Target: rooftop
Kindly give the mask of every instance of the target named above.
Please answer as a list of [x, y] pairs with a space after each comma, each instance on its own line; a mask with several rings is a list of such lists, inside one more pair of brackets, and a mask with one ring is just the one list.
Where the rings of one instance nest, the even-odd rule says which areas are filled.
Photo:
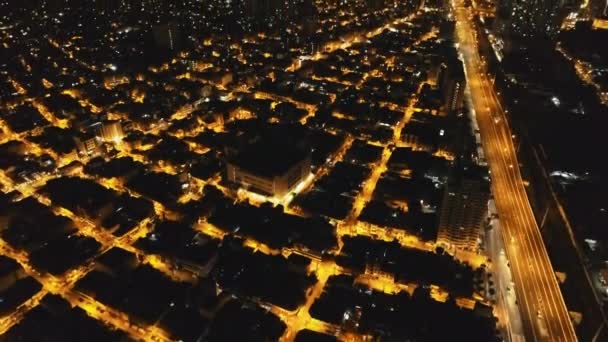
[[282, 175], [297, 163], [307, 157], [311, 152], [310, 148], [306, 142], [298, 139], [289, 134], [286, 130], [273, 128], [257, 134], [253, 139], [246, 142], [239, 148], [237, 153], [228, 159], [231, 163], [250, 172], [266, 177], [272, 177]]

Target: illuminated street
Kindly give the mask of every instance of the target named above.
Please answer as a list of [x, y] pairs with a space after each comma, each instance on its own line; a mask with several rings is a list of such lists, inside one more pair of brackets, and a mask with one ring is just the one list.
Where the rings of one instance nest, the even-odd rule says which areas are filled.
[[[566, 308], [547, 250], [526, 193], [535, 180], [523, 182], [510, 122], [520, 92], [508, 90], [529, 83], [505, 71], [514, 60], [538, 57], [524, 49], [512, 52], [509, 38], [531, 35], [536, 25], [525, 3], [457, 0], [455, 9], [440, 1], [394, 0], [248, 0], [122, 1], [35, 0], [0, 4], [0, 76], [0, 333], [6, 341], [264, 341], [296, 342], [447, 341], [575, 341], [588, 315], [575, 300]], [[602, 58], [586, 55], [573, 34], [554, 50], [572, 66], [573, 79], [589, 88], [583, 97], [554, 95], [538, 74], [550, 67], [525, 71], [541, 106], [570, 115], [562, 123], [584, 122], [589, 99], [604, 99]], [[561, 182], [553, 197], [584, 194], [583, 182], [601, 177], [550, 165], [548, 182]], [[567, 15], [564, 31], [595, 30], [604, 23], [583, 7], [579, 13]], [[582, 241], [603, 252], [599, 218]], [[592, 270], [598, 287], [608, 282], [608, 269]], [[560, 269], [564, 289], [573, 290], [571, 272]], [[606, 211], [600, 204], [590, 222]], [[545, 123], [530, 122], [531, 131]], [[554, 31], [545, 40], [558, 39]], [[545, 213], [550, 226], [555, 218]]]
[[577, 338], [544, 245], [524, 188], [513, 142], [506, 117], [492, 87], [491, 81], [485, 74], [485, 67], [478, 53], [469, 11], [458, 1], [455, 12], [460, 46], [466, 66], [469, 86], [487, 160], [490, 165], [494, 197], [501, 220], [501, 229], [507, 255], [511, 263], [519, 306], [523, 321], [526, 339], [540, 341], [576, 341]]

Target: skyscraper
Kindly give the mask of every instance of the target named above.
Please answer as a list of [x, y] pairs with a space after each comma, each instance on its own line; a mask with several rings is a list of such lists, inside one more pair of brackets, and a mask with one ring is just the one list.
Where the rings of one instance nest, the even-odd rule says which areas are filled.
[[445, 246], [449, 249], [471, 250], [475, 250], [477, 247], [478, 240], [487, 210], [490, 193], [488, 182], [478, 174], [469, 173], [450, 183], [446, 186], [440, 216], [438, 235], [438, 243]]
[[464, 74], [464, 70], [461, 60], [455, 59], [446, 64], [441, 64], [440, 89], [444, 98], [444, 107], [446, 112], [454, 111], [463, 107], [464, 101], [464, 93], [466, 85], [466, 79]]

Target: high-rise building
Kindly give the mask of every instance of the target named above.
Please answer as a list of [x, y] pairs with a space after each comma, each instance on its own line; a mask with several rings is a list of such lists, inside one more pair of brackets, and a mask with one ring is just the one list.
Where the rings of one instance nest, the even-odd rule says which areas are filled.
[[455, 59], [446, 64], [442, 64], [439, 78], [440, 84], [439, 84], [441, 92], [444, 98], [444, 107], [446, 112], [454, 111], [463, 107], [464, 105], [464, 93], [466, 85], [466, 81], [463, 64], [460, 60]]
[[479, 236], [487, 213], [488, 203], [490, 196], [489, 183], [480, 175], [478, 171], [472, 172], [468, 171], [466, 175], [458, 177], [447, 185], [444, 195], [442, 206], [441, 208], [437, 242], [441, 245], [445, 246], [449, 249], [469, 250], [473, 251], [477, 249]]

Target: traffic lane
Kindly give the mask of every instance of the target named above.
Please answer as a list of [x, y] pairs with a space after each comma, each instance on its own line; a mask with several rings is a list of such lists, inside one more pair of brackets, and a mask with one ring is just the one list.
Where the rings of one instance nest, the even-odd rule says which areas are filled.
[[[517, 192], [518, 188], [517, 190], [517, 184], [516, 183], [514, 188], [511, 189], [516, 189], [515, 191]], [[535, 250], [536, 248], [535, 252], [538, 252], [538, 246], [535, 246]], [[491, 96], [487, 98], [493, 99], [493, 96]], [[475, 75], [476, 75], [476, 73], [472, 73]], [[507, 149], [509, 149], [508, 146]], [[533, 228], [535, 228], [534, 226]], [[542, 252], [541, 253], [542, 255]], [[541, 258], [542, 260], [542, 257]], [[542, 262], [541, 263], [542, 265]]]
[[[530, 286], [532, 285], [527, 282], [524, 282], [522, 271], [515, 272], [515, 277], [520, 279], [516, 283], [520, 283], [519, 293], [521, 293], [523, 297], [521, 301], [526, 312], [525, 317], [531, 316], [532, 309], [527, 307], [532, 301], [529, 297], [531, 293]], [[505, 200], [501, 200], [503, 194], [507, 193], [501, 183], [494, 181], [495, 193], [499, 198], [497, 204], [500, 208], [500, 212], [506, 217], [512, 217], [513, 215], [510, 207], [504, 207]], [[485, 139], [486, 148], [490, 150], [488, 154], [488, 158], [493, 158], [495, 154], [491, 150], [498, 150], [501, 148], [496, 145], [496, 140], [493, 136], [491, 139]], [[475, 87], [479, 87], [480, 82], [475, 73], [471, 73], [473, 77], [472, 83], [478, 83], [473, 85], [473, 92], [479, 92]], [[485, 108], [484, 104], [480, 105], [479, 102], [481, 97], [477, 94], [474, 94], [473, 100], [476, 105], [476, 108]], [[528, 337], [534, 334], [532, 325], [531, 327], [529, 318], [526, 323], [528, 333]], [[517, 258], [514, 262], [514, 267], [518, 269], [522, 267], [519, 260]], [[512, 222], [505, 222], [506, 228], [502, 231], [512, 231], [509, 227]], [[502, 177], [497, 177], [497, 173], [499, 176], [499, 171], [495, 169], [493, 178], [502, 179]], [[483, 110], [478, 110], [480, 116], [483, 116]], [[495, 161], [489, 165], [496, 164]], [[507, 236], [507, 241], [511, 241], [510, 240]], [[508, 253], [512, 255], [514, 253]]]
[[[549, 259], [531, 208], [529, 204], [525, 190], [521, 181], [521, 174], [517, 163], [515, 151], [512, 142], [510, 133], [506, 131], [507, 122], [504, 121], [504, 114], [497, 104], [496, 98], [491, 91], [488, 90], [490, 84], [486, 83], [485, 89], [489, 95], [489, 99], [492, 99], [493, 104], [498, 113], [503, 115], [503, 123], [498, 126], [501, 142], [510, 153], [508, 154], [513, 158], [510, 165], [514, 165], [511, 172], [507, 172], [513, 190], [516, 195], [517, 204], [529, 229], [531, 234], [526, 236], [533, 241], [531, 241], [535, 258], [534, 266], [541, 269], [539, 274], [547, 286], [555, 288], [547, 294], [547, 287], [543, 286], [543, 290], [546, 299], [550, 299], [549, 306], [549, 312], [544, 312], [546, 308], [545, 302], [539, 303], [539, 307], [543, 312], [548, 324], [557, 323], [560, 327], [556, 327], [566, 336], [571, 332], [569, 319], [566, 308]], [[564, 310], [559, 310], [561, 305]]]
[[[514, 270], [513, 274], [516, 288], [520, 297], [519, 301], [522, 312], [524, 327], [528, 337], [535, 337], [535, 332], [534, 327], [531, 319], [534, 309], [530, 307], [534, 304], [535, 293], [534, 288], [534, 283], [531, 283], [524, 272], [525, 262], [527, 258], [527, 251], [520, 246], [514, 250], [514, 245], [506, 245], [506, 251]], [[504, 205], [508, 197], [508, 191], [505, 190], [500, 183], [496, 181], [497, 177], [493, 177], [494, 188], [495, 197], [497, 206], [502, 218], [504, 225], [502, 232], [505, 241], [511, 241], [514, 224], [510, 218], [516, 215], [513, 211], [511, 207]]]
[[[525, 226], [530, 228], [532, 234], [526, 235], [530, 241], [531, 249], [527, 251], [533, 253], [535, 258], [532, 266], [536, 268], [542, 279], [548, 283], [555, 279], [550, 279], [553, 275], [552, 268], [548, 268], [552, 271], [547, 273], [547, 264], [542, 265], [546, 260], [543, 255], [544, 249], [541, 245], [542, 241], [538, 241], [539, 234], [534, 234], [533, 229], [538, 229], [530, 207], [522, 185], [517, 176], [513, 175], [511, 171], [507, 170], [506, 175], [510, 183], [511, 193], [522, 214], [518, 219], [523, 218]], [[506, 132], [503, 125], [499, 125], [498, 128], [490, 123], [491, 128], [496, 132], [496, 141], [500, 150], [499, 155], [505, 156], [511, 160], [504, 160], [515, 173], [519, 171], [515, 157], [510, 134]], [[485, 94], [486, 108], [493, 109], [498, 113], [502, 113], [492, 93], [489, 89], [489, 83], [481, 81], [480, 87]], [[559, 303], [551, 303], [550, 311], [547, 316], [558, 315], [559, 309]], [[553, 293], [547, 294], [546, 286], [541, 286], [546, 298], [556, 299]], [[560, 318], [558, 330], [566, 331]], [[555, 322], [551, 318], [550, 322]]]
[[[531, 216], [531, 209], [527, 203], [524, 192], [523, 186], [510, 171], [506, 173], [510, 179], [512, 192], [518, 203], [517, 204], [521, 209], [523, 213], [529, 211], [529, 215], [522, 215], [528, 221], [526, 225], [534, 230], [536, 221]], [[561, 296], [556, 297], [553, 293], [548, 294], [544, 290], [546, 302], [551, 306], [545, 316], [547, 317], [548, 323], [558, 323], [560, 327], [555, 327], [567, 336], [565, 325], [569, 323], [562, 321], [568, 317], [561, 317], [556, 320], [551, 316], [559, 316], [559, 307], [561, 300]], [[544, 245], [541, 245], [542, 241], [538, 241], [539, 234], [530, 234], [531, 241], [529, 242], [532, 244], [530, 252], [535, 255], [534, 268], [539, 268], [552, 269], [544, 256]], [[546, 284], [550, 286], [550, 282], [555, 280], [552, 272], [543, 271], [539, 271], [540, 276], [544, 278]], [[501, 146], [505, 146], [507, 150], [511, 150], [512, 145], [504, 142], [506, 139], [510, 144], [509, 135], [502, 131], [502, 136], [499, 140], [503, 141]], [[518, 167], [513, 167], [514, 172], [518, 171]], [[516, 164], [514, 160], [510, 165]], [[543, 285], [543, 290], [547, 289]]]
[[[542, 257], [539, 251], [539, 247], [533, 239], [534, 234], [525, 234], [526, 229], [534, 228], [528, 215], [522, 214], [526, 212], [522, 204], [523, 199], [517, 188], [517, 180], [512, 177], [510, 161], [505, 160], [503, 152], [505, 147], [504, 138], [504, 134], [499, 133], [494, 124], [490, 122], [490, 128], [495, 134], [493, 140], [499, 151], [498, 159], [502, 163], [502, 167], [498, 169], [505, 172], [498, 176], [495, 168], [495, 180], [501, 180], [503, 179], [507, 181], [504, 188], [509, 194], [508, 199], [516, 210], [514, 217], [516, 218], [515, 226], [520, 230], [524, 230], [524, 242], [526, 243], [525, 254], [525, 259], [528, 263], [523, 265], [525, 271], [528, 276], [524, 278], [531, 280], [534, 289], [533, 298], [541, 299], [533, 301], [534, 307], [533, 314], [531, 318], [532, 322], [536, 321], [537, 312], [547, 301], [548, 311], [546, 315], [549, 325], [554, 325], [548, 330], [557, 332], [561, 330], [560, 334], [565, 333], [560, 321], [553, 318], [555, 314], [554, 310], [558, 310], [556, 303], [551, 303], [554, 298], [553, 294], [547, 293], [547, 287], [545, 283], [548, 271], [542, 264]], [[530, 270], [525, 270], [526, 267], [530, 267]], [[489, 103], [486, 103], [486, 108], [488, 108]]]
[[[505, 172], [495, 179], [505, 179], [507, 188], [506, 190], [509, 194], [508, 199], [514, 207], [515, 213], [514, 217], [515, 219], [514, 226], [521, 230], [525, 230], [519, 241], [520, 244], [525, 243], [525, 256], [530, 275], [537, 275], [530, 278], [534, 281], [534, 291], [540, 300], [536, 300], [536, 311], [540, 310], [547, 311], [545, 314], [550, 324], [557, 323], [552, 316], [557, 315], [557, 305], [549, 301], [553, 298], [552, 294], [547, 292], [547, 288], [543, 283], [548, 279], [541, 279], [546, 277], [549, 270], [542, 264], [543, 258], [536, 242], [532, 230], [534, 228], [529, 216], [525, 214], [526, 210], [523, 205], [524, 200], [518, 190], [516, 185], [517, 181], [510, 170], [513, 166], [513, 161], [506, 159], [504, 151], [508, 149], [502, 140], [504, 139], [495, 127], [494, 129], [496, 136], [496, 145], [499, 150], [499, 158], [503, 165], [500, 170]], [[564, 328], [561, 326], [553, 326], [551, 330], [558, 331]], [[547, 302], [547, 308], [544, 308], [545, 301], [541, 298], [545, 298]], [[531, 234], [525, 234], [527, 229]], [[509, 169], [502, 169], [508, 167]]]
[[[538, 250], [539, 246], [532, 246], [532, 250], [528, 250], [529, 254], [531, 252], [535, 254], [542, 259], [542, 256], [538, 255], [539, 251]], [[517, 185], [513, 184], [514, 186], [510, 188], [515, 190], [510, 192], [514, 194], [518, 193]], [[499, 145], [500, 153], [503, 154], [503, 149], [505, 145]], [[486, 101], [493, 98], [487, 95], [484, 97]], [[521, 207], [521, 198], [517, 198], [519, 207]], [[534, 263], [536, 268], [542, 267], [538, 263]], [[548, 298], [552, 295], [546, 294], [546, 291], [542, 291], [545, 292], [545, 297]], [[514, 162], [512, 159], [511, 161], [507, 161], [511, 166]], [[482, 83], [482, 80], [477, 79], [478, 83]], [[492, 103], [492, 107], [496, 107], [495, 103]], [[487, 104], [485, 108], [489, 108], [489, 104]], [[503, 131], [502, 133], [503, 137], [506, 136]], [[547, 272], [540, 271], [545, 275]], [[563, 329], [563, 327], [559, 327], [558, 329]], [[481, 88], [485, 88], [482, 84]], [[487, 88], [482, 90], [487, 91]], [[509, 149], [507, 143], [507, 149]], [[494, 108], [495, 110], [498, 108]], [[535, 242], [531, 242], [532, 244]], [[496, 139], [499, 140], [501, 139]], [[520, 195], [522, 194], [517, 194]], [[520, 196], [515, 196], [518, 197]], [[525, 213], [525, 208], [524, 211]], [[523, 215], [526, 216], [528, 215]]]
[[[487, 107], [483, 105], [479, 105], [479, 90], [481, 83], [476, 70], [473, 70], [468, 72], [471, 78], [473, 98], [474, 104], [479, 115], [483, 115], [483, 110], [480, 109]], [[527, 313], [531, 312], [532, 310], [526, 306], [532, 301], [526, 297], [530, 294], [529, 286], [531, 285], [523, 281], [521, 270], [520, 272], [516, 272], [515, 277], [520, 278], [519, 280], [520, 287], [519, 291], [522, 295], [522, 305], [526, 310]], [[490, 149], [500, 149], [500, 147], [496, 147], [496, 142], [493, 137], [488, 144], [486, 139], [486, 149], [488, 149], [488, 145], [491, 146]], [[501, 213], [506, 214], [506, 218], [512, 214], [501, 204], [505, 202], [500, 200]], [[499, 195], [500, 198], [505, 192], [500, 185], [494, 185], [498, 190], [494, 192], [501, 195]], [[520, 268], [520, 260], [514, 260], [514, 267]], [[491, 158], [496, 154], [489, 150], [488, 158]], [[529, 326], [527, 331], [534, 331]], [[497, 173], [495, 170], [493, 177], [494, 179]], [[473, 69], [478, 65], [473, 64]], [[504, 230], [511, 231], [508, 227]], [[466, 56], [471, 60], [471, 56]], [[505, 222], [507, 226], [511, 224]], [[526, 314], [525, 316], [530, 316], [530, 314]], [[509, 241], [508, 236], [506, 241]], [[529, 323], [529, 318], [526, 322]], [[514, 253], [508, 253], [512, 255]]]

